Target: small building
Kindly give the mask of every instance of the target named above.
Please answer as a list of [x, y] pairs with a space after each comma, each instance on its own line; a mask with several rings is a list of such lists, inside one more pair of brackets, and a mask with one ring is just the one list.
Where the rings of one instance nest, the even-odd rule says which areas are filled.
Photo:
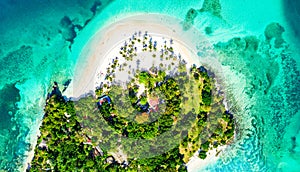
[[109, 96], [105, 95], [102, 96], [97, 99], [99, 99], [97, 103], [97, 104], [100, 108], [104, 102], [108, 102], [106, 103], [111, 104], [111, 100]]

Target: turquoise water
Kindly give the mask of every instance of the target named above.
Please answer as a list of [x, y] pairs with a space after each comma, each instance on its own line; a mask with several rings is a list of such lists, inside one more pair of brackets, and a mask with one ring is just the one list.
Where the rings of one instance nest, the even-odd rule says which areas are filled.
[[[299, 106], [300, 80], [299, 76], [300, 62], [299, 49], [300, 35], [300, 5], [293, 1], [272, 0], [254, 1], [219, 0], [211, 0], [205, 6], [203, 12], [198, 12], [192, 23], [194, 27], [198, 29], [212, 45], [211, 50], [215, 52], [214, 56], [222, 65], [222, 78], [230, 104], [231, 109], [236, 115], [238, 130], [236, 139], [219, 161], [201, 170], [214, 171], [300, 171], [300, 141]], [[160, 13], [176, 17], [180, 20], [185, 20], [186, 15], [190, 8], [198, 10], [202, 8], [203, 0], [150, 1], [122, 0], [117, 0], [110, 2], [90, 0], [62, 1], [41, 1], [1, 0], [0, 5], [0, 91], [1, 95], [0, 104], [1, 115], [0, 128], [0, 169], [7, 171], [17, 171], [27, 157], [28, 151], [35, 147], [36, 135], [42, 118], [46, 95], [51, 85], [54, 80], [62, 83], [72, 78], [77, 61], [78, 55], [86, 42], [97, 30], [107, 24], [138, 13]], [[203, 50], [199, 50], [199, 59], [209, 58], [203, 56]], [[206, 33], [208, 27], [211, 33]], [[213, 65], [209, 67], [214, 69]]]

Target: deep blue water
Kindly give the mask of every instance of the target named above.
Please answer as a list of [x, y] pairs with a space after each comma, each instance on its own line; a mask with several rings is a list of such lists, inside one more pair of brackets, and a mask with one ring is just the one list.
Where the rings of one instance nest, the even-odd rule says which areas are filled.
[[284, 0], [284, 10], [286, 17], [286, 18], [293, 30], [295, 35], [295, 38], [300, 39], [300, 1], [286, 0]]

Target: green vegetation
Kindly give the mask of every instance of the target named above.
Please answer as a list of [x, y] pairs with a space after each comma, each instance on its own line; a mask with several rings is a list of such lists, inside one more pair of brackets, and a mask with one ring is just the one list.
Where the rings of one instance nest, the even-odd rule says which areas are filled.
[[99, 152], [96, 148], [90, 141], [83, 129], [78, 122], [78, 118], [75, 114], [74, 102], [65, 102], [63, 98], [56, 95], [53, 95], [49, 100], [45, 108], [45, 114], [43, 123], [40, 129], [41, 135], [38, 140], [38, 143], [35, 149], [35, 156], [31, 163], [31, 167], [30, 171], [135, 171], [139, 169], [143, 171], [163, 171], [167, 170], [172, 171], [185, 171], [185, 168], [179, 154], [178, 149], [172, 150], [154, 158], [137, 160], [133, 159], [129, 159], [129, 166], [116, 162], [110, 155], [105, 152]]
[[149, 77], [150, 79], [150, 74], [146, 72], [141, 72], [139, 75], [139, 82], [143, 84], [147, 84], [147, 81]]
[[200, 159], [205, 159], [207, 151], [213, 148], [217, 148], [219, 145], [223, 145], [230, 142], [234, 134], [234, 125], [233, 116], [229, 113], [225, 109], [222, 103], [223, 98], [212, 92], [213, 88], [213, 82], [208, 75], [206, 70], [204, 67], [196, 68], [194, 65], [191, 70], [195, 79], [197, 87], [201, 93], [200, 95], [201, 101], [199, 111], [195, 114], [197, 115], [196, 119], [190, 128], [187, 137], [182, 140], [179, 147], [180, 153], [184, 155], [183, 161], [186, 163], [193, 154], [200, 148], [199, 155]]
[[120, 55], [127, 61], [121, 66], [118, 62], [118, 58], [114, 59], [112, 64], [107, 68], [106, 81], [94, 91], [97, 97], [87, 96], [75, 102], [65, 101], [62, 97], [58, 87], [55, 87], [47, 101], [43, 122], [40, 129], [41, 135], [38, 140], [34, 158], [32, 162], [32, 171], [43, 171], [47, 170], [56, 171], [186, 171], [186, 164], [195, 152], [199, 151], [199, 157], [205, 159], [208, 151], [221, 145], [228, 144], [233, 139], [234, 131], [234, 125], [233, 116], [223, 107], [223, 97], [217, 94], [214, 81], [208, 74], [207, 70], [202, 66], [198, 68], [194, 65], [188, 71], [185, 62], [179, 58], [178, 64], [174, 63], [177, 59], [171, 54], [174, 54], [173, 48], [165, 45], [161, 52], [161, 60], [172, 60], [172, 65], [176, 67], [176, 72], [171, 74], [164, 66], [168, 66], [162, 62], [161, 68], [153, 66], [149, 69], [135, 69], [133, 78], [129, 78], [129, 82], [120, 84], [115, 81], [115, 72], [118, 66], [122, 72], [129, 62], [136, 57], [134, 46], [136, 40], [144, 45], [142, 51], [156, 51], [157, 43], [148, 38], [147, 32], [141, 40], [136, 37], [131, 38], [128, 44], [121, 48]]
[[[104, 118], [108, 123], [117, 133], [133, 138], [142, 138], [147, 139], [155, 137], [166, 131], [172, 127], [180, 112], [181, 97], [179, 88], [175, 80], [166, 76], [164, 72], [159, 71], [157, 76], [152, 75], [144, 71], [136, 75], [136, 78], [132, 82], [128, 84], [128, 91], [127, 96], [125, 90], [122, 90], [121, 86], [116, 86], [112, 89], [109, 89], [108, 94], [115, 103], [105, 103], [100, 106], [100, 111]], [[156, 91], [164, 94], [166, 104], [164, 109], [160, 110], [160, 115], [158, 119], [154, 113], [158, 111], [159, 107], [152, 107], [149, 103], [150, 101], [154, 102], [155, 101], [158, 106], [161, 97], [156, 96]], [[126, 118], [133, 119], [142, 115], [150, 120], [144, 120], [143, 124], [132, 121], [128, 121]], [[129, 103], [134, 109], [133, 111], [130, 107], [122, 111], [118, 111], [117, 109], [123, 106], [124, 102]], [[137, 95], [139, 90], [139, 84], [144, 84], [146, 89], [144, 90], [143, 95]], [[130, 101], [124, 101], [120, 102], [118, 100], [122, 97], [128, 97]], [[120, 106], [121, 102], [122, 106]]]
[[96, 156], [95, 151], [95, 147], [91, 144], [85, 143], [89, 140], [83, 132], [76, 116], [73, 102], [65, 102], [63, 98], [54, 94], [50, 99], [47, 100], [47, 104], [45, 108], [45, 114], [42, 125], [40, 129], [41, 135], [38, 139], [37, 145], [35, 149], [35, 153], [34, 158], [31, 163], [31, 171], [82, 171], [94, 169], [95, 170], [104, 170], [109, 167], [109, 164], [105, 163], [106, 153], [102, 156]]

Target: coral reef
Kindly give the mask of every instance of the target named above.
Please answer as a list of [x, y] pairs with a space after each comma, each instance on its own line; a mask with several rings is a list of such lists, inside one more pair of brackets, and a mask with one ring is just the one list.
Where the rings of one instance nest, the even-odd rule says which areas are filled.
[[4, 58], [0, 59], [0, 70], [1, 68], [0, 75], [0, 81], [4, 83], [14, 83], [23, 78], [24, 74], [26, 77], [26, 73], [32, 69], [33, 65], [32, 56], [33, 52], [33, 48], [31, 46], [23, 45], [20, 48], [14, 51], [8, 53]]
[[264, 32], [265, 36], [267, 41], [270, 42], [273, 37], [275, 40], [275, 47], [277, 48], [281, 46], [283, 42], [284, 43], [285, 42], [282, 37], [282, 33], [286, 30], [278, 23], [270, 23], [266, 28]]
[[209, 12], [215, 16], [218, 17], [222, 18], [220, 17], [222, 17], [221, 14], [221, 5], [219, 1], [220, 0], [204, 0], [202, 7], [199, 11], [202, 12]]

